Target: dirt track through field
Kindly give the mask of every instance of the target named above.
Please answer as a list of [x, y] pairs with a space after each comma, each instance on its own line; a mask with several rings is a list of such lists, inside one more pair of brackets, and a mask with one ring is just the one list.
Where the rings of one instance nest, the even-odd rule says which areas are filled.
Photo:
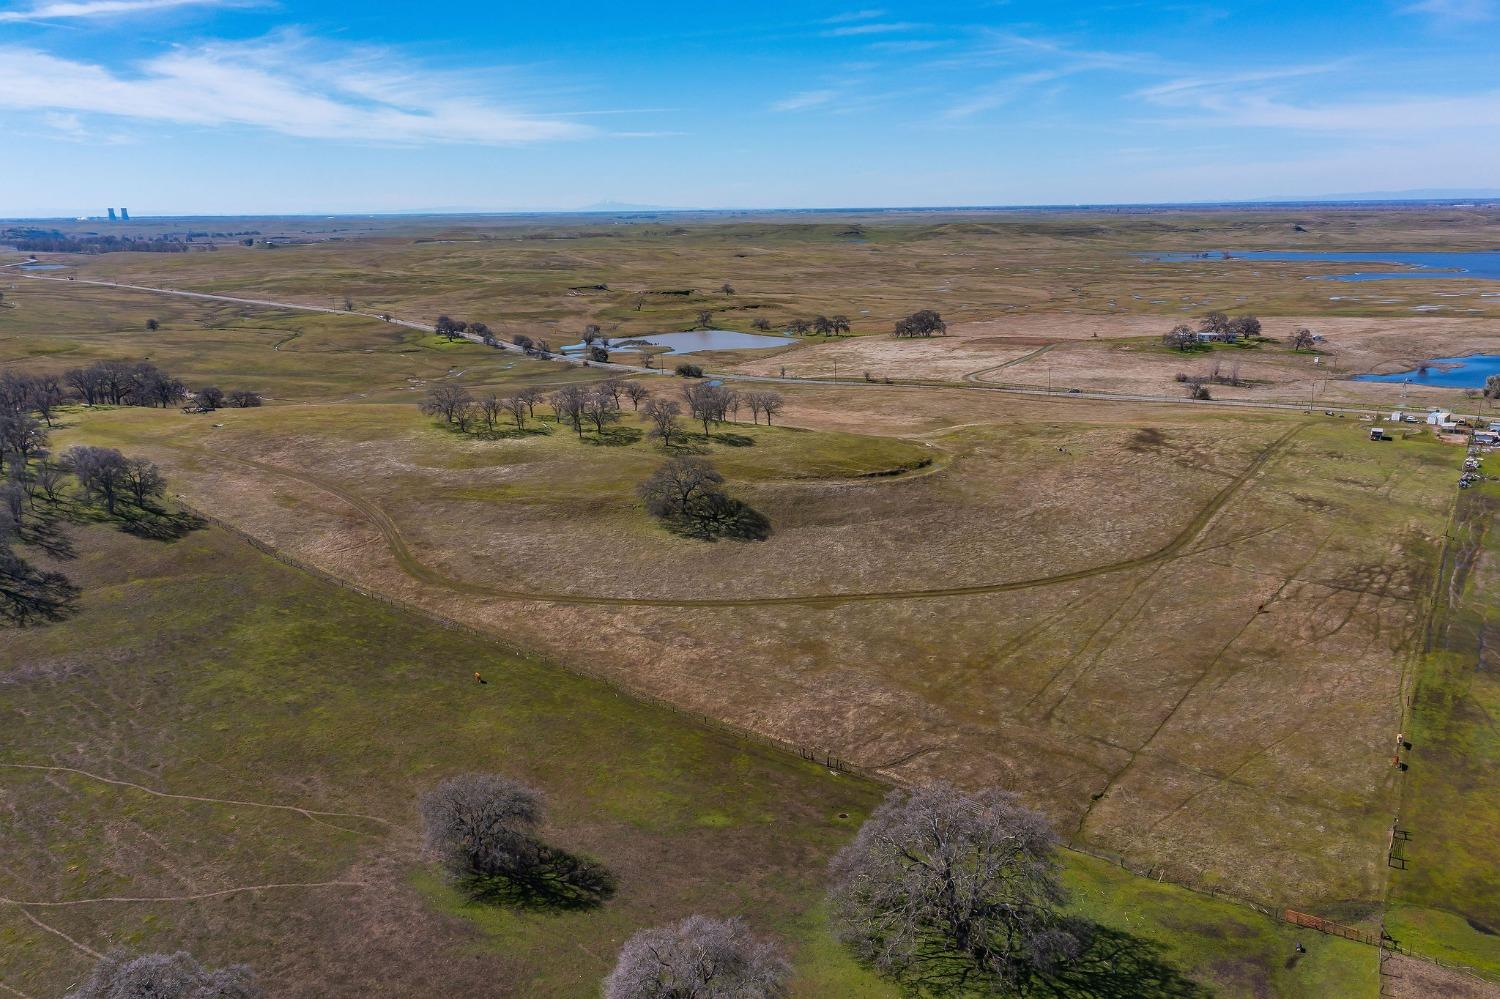
[[1058, 345], [1053, 343], [1042, 346], [1019, 357], [1013, 358], [998, 365], [966, 373], [962, 377], [965, 382], [980, 384], [986, 384], [985, 375], [1026, 362], [1046, 353]]
[[836, 607], [847, 603], [986, 595], [1067, 583], [1150, 565], [1177, 557], [1194, 541], [1215, 515], [1306, 427], [1304, 423], [1289, 430], [1261, 451], [1248, 465], [1198, 511], [1184, 527], [1163, 546], [1145, 554], [1097, 566], [1063, 573], [1010, 581], [937, 588], [854, 592], [830, 594], [693, 599], [613, 596], [516, 589], [451, 577], [419, 561], [412, 553], [394, 520], [377, 504], [326, 478], [250, 459], [192, 448], [206, 459], [228, 461], [274, 475], [294, 479], [330, 493], [362, 513], [377, 529], [403, 572], [416, 580], [450, 590], [517, 601], [535, 601], [561, 604], [682, 608], [716, 608], [792, 606]]
[[[321, 824], [330, 825], [320, 820], [326, 818], [350, 818], [370, 821], [387, 827], [391, 824], [385, 819], [360, 813], [325, 811], [284, 804], [200, 796], [160, 791], [139, 784], [110, 777], [71, 767], [35, 764], [2, 763], [1, 768], [56, 773], [67, 773], [100, 782], [131, 789], [150, 795], [163, 798], [275, 810], [289, 811]], [[333, 826], [340, 829], [345, 827]]]
[[[791, 376], [754, 375], [735, 372], [708, 372], [713, 377], [734, 382], [852, 387], [865, 389], [914, 390], [937, 387], [1079, 401], [1144, 402], [1183, 406], [1253, 409], [1312, 412], [1311, 404], [1241, 399], [1196, 399], [1183, 396], [1072, 390], [1060, 393], [1047, 389], [990, 382], [981, 377], [989, 372], [1034, 358], [1058, 345], [1052, 343], [1004, 364], [967, 373], [958, 381], [904, 380], [890, 383]], [[379, 314], [314, 305], [129, 284], [103, 280], [55, 277], [22, 272], [29, 280], [80, 284], [178, 297], [276, 309], [322, 313], [378, 321], [427, 333], [435, 332], [432, 325]], [[615, 362], [599, 363], [551, 353], [544, 358], [567, 365], [583, 364], [604, 372], [671, 377], [666, 369], [635, 366]], [[1323, 406], [1328, 413], [1376, 416], [1382, 407]], [[499, 350], [525, 354], [521, 347], [497, 341], [489, 345]], [[466, 333], [462, 338], [477, 344], [486, 343], [482, 338]]]

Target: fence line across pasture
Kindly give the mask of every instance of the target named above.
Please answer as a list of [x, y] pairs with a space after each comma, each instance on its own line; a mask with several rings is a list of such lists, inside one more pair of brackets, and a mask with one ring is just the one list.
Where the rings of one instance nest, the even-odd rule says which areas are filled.
[[[1474, 968], [1403, 950], [1395, 939], [1287, 908], [1271, 906], [1237, 893], [1202, 883], [1198, 874], [1182, 870], [1170, 871], [1167, 865], [1144, 865], [1133, 863], [1120, 854], [1084, 843], [1070, 842], [1065, 845], [1071, 850], [1115, 865], [1135, 876], [1168, 883], [1199, 895], [1242, 906], [1277, 920], [1375, 947], [1383, 960], [1388, 952], [1402, 954], [1465, 975], [1485, 984], [1494, 984]], [[887, 787], [898, 786], [898, 781], [879, 770], [843, 760], [830, 752], [742, 726], [679, 705], [659, 695], [629, 687], [611, 676], [574, 667], [561, 667], [603, 684], [620, 696], [627, 697], [661, 708], [721, 734], [790, 753], [840, 774], [856, 776]], [[417, 614], [444, 628], [488, 642], [508, 643], [495, 633], [455, 620], [435, 610], [375, 591], [275, 547], [236, 525], [198, 510], [177, 496], [178, 505], [196, 517], [235, 536], [258, 551], [290, 567], [403, 612]], [[511, 647], [512, 653], [535, 661], [536, 656]]]
[[1386, 941], [1381, 935], [1288, 908], [1282, 912], [1283, 921], [1330, 935], [1336, 936], [1373, 946], [1382, 947]]

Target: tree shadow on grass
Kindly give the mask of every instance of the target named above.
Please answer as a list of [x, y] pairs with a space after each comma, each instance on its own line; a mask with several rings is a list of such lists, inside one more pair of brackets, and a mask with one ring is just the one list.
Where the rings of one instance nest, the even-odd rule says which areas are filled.
[[679, 437], [663, 449], [675, 456], [694, 456], [708, 454], [710, 450], [706, 444], [692, 438]]
[[644, 432], [638, 428], [632, 427], [616, 426], [607, 428], [599, 433], [587, 435], [582, 438], [583, 442], [594, 446], [615, 447], [632, 445], [640, 441], [644, 437]]
[[50, 509], [41, 514], [39, 518], [25, 525], [18, 536], [21, 542], [44, 552], [50, 557], [59, 561], [70, 561], [76, 558], [76, 549], [72, 539], [60, 529], [59, 524], [64, 518], [59, 514]]
[[537, 420], [525, 426], [517, 428], [513, 426], [491, 430], [480, 430], [471, 434], [487, 441], [522, 439], [535, 436], [548, 436], [553, 432], [551, 427]]
[[664, 522], [670, 530], [682, 536], [707, 541], [723, 539], [743, 541], [764, 541], [772, 534], [772, 526], [769, 518], [742, 501], [721, 493], [714, 493], [698, 504], [691, 513], [665, 518]]
[[205, 526], [205, 521], [196, 515], [183, 511], [172, 512], [150, 508], [121, 508], [116, 511], [123, 531], [132, 535], [150, 540], [175, 541]]
[[711, 435], [711, 439], [726, 446], [733, 447], [747, 447], [756, 445], [755, 439], [746, 435], [729, 432], [721, 432]]
[[1212, 990], [1188, 978], [1164, 958], [1164, 948], [1161, 944], [1114, 929], [1094, 925], [1089, 947], [1078, 959], [1029, 983], [1021, 994], [1031, 999], [1210, 999]]
[[1212, 999], [1213, 990], [1188, 978], [1165, 959], [1161, 944], [1112, 929], [1090, 924], [1088, 946], [1078, 957], [1047, 972], [1035, 971], [1019, 982], [1006, 982], [977, 971], [972, 962], [950, 953], [934, 953], [896, 979], [905, 996], [927, 999], [979, 999], [983, 997], [1017, 997], [1021, 999]]
[[459, 886], [472, 900], [484, 904], [538, 911], [575, 911], [593, 909], [607, 901], [615, 894], [617, 883], [615, 876], [600, 863], [544, 844], [536, 843], [525, 869], [506, 874], [471, 874], [462, 879]]
[[7, 548], [0, 548], [0, 622], [21, 627], [37, 623], [61, 621], [76, 611], [80, 590], [60, 573], [38, 569]]

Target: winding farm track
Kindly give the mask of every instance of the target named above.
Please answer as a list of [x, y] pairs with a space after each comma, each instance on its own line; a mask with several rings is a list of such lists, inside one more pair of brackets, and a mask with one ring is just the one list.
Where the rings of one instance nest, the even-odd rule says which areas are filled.
[[801, 595], [703, 598], [628, 597], [517, 589], [450, 577], [415, 558], [394, 520], [375, 503], [321, 476], [218, 452], [202, 452], [205, 456], [246, 466], [270, 474], [295, 479], [329, 493], [354, 508], [376, 527], [402, 571], [415, 580], [453, 591], [516, 601], [532, 601], [572, 605], [684, 608], [732, 608], [786, 606], [832, 607], [861, 602], [958, 597], [1004, 593], [1078, 581], [1101, 575], [1134, 569], [1179, 557], [1202, 532], [1222, 508], [1286, 448], [1307, 424], [1298, 424], [1273, 441], [1211, 499], [1167, 543], [1150, 552], [1106, 564], [1039, 577], [947, 587]]
[[161, 791], [132, 782], [126, 781], [71, 767], [52, 765], [12, 763], [0, 763], [0, 768], [53, 773], [64, 773], [111, 785], [127, 788], [160, 798], [266, 809], [296, 813], [316, 823], [326, 818], [349, 818], [370, 821], [387, 827], [391, 824], [384, 819], [368, 814], [317, 810], [284, 804], [202, 796]]
[[1059, 344], [1051, 343], [1037, 348], [1022, 355], [993, 366], [966, 373], [962, 377], [963, 381], [968, 383], [984, 385], [988, 384], [984, 376], [992, 372], [1018, 365], [1036, 358], [1048, 352]]
[[[1149, 553], [1093, 567], [1026, 579], [946, 587], [804, 595], [709, 598], [626, 597], [518, 589], [451, 577], [421, 562], [412, 553], [394, 520], [378, 505], [326, 478], [249, 459], [214, 452], [210, 457], [251, 467], [266, 473], [296, 479], [334, 495], [357, 510], [377, 528], [402, 571], [415, 580], [453, 591], [510, 600], [582, 605], [687, 608], [719, 608], [793, 606], [830, 607], [859, 602], [956, 597], [1002, 593], [1073, 582], [1100, 575], [1133, 569], [1178, 557], [1216, 515], [1303, 428], [1299, 425], [1280, 436], [1214, 497], [1165, 545]], [[22, 272], [28, 279], [96, 286], [211, 301], [372, 319], [429, 333], [434, 327], [409, 320], [332, 307], [129, 284], [102, 280], [46, 276]], [[902, 385], [733, 374], [718, 375], [729, 380], [880, 388], [949, 387], [971, 390], [1057, 397], [1058, 393], [985, 384], [979, 379], [993, 367], [965, 375], [965, 382]], [[1063, 399], [1126, 402], [1164, 402], [1189, 405], [1224, 405], [1298, 411], [1304, 407], [1292, 403], [1187, 400], [1183, 398], [1100, 393], [1066, 393]], [[639, 374], [665, 375], [663, 370], [616, 364], [592, 364], [600, 369]], [[1030, 359], [1051, 348], [1049, 344], [999, 367]], [[520, 353], [522, 348], [498, 342], [491, 346]], [[576, 360], [553, 355], [553, 360], [575, 365]], [[478, 337], [466, 337], [481, 344]]]

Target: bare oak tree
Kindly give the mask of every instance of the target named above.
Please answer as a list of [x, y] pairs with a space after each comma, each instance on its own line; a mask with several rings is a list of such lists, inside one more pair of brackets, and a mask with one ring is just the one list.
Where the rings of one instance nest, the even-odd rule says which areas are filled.
[[638, 381], [631, 380], [623, 383], [621, 391], [632, 402], [633, 410], [639, 410], [640, 403], [651, 395], [650, 390], [645, 385]]
[[649, 512], [680, 532], [704, 539], [727, 537], [761, 541], [770, 534], [771, 526], [766, 517], [722, 490], [723, 476], [706, 460], [690, 457], [673, 457], [659, 468], [637, 488]]
[[67, 995], [65, 999], [239, 999], [260, 999], [264, 994], [247, 965], [235, 965], [217, 969], [208, 969], [186, 952], [170, 954], [149, 954], [130, 958], [123, 952], [115, 951], [100, 959], [87, 980]]
[[126, 458], [124, 476], [125, 484], [136, 506], [145, 508], [150, 500], [161, 495], [165, 488], [165, 480], [155, 463], [143, 458]]
[[493, 774], [463, 774], [445, 780], [423, 797], [420, 808], [426, 843], [430, 851], [440, 859], [450, 876], [480, 898], [577, 909], [597, 905], [614, 893], [616, 879], [598, 863], [550, 846], [535, 836], [543, 816], [543, 800], [540, 793], [510, 778]]
[[650, 436], [659, 439], [665, 447], [670, 448], [678, 437], [683, 433], [677, 424], [677, 418], [681, 412], [681, 407], [677, 402], [658, 398], [651, 398], [646, 403], [643, 412], [651, 425]]
[[602, 435], [607, 424], [618, 421], [621, 417], [617, 390], [605, 383], [601, 383], [585, 393], [583, 399], [583, 415], [594, 424], [597, 433]]
[[638, 931], [624, 943], [615, 967], [603, 984], [603, 999], [779, 999], [786, 996], [791, 967], [775, 943], [755, 937], [740, 918], [720, 920], [694, 915], [671, 925]]
[[421, 411], [427, 415], [441, 416], [445, 422], [452, 424], [457, 422], [456, 418], [459, 411], [473, 402], [473, 398], [465, 386], [449, 383], [432, 386], [420, 406]]
[[937, 311], [924, 308], [896, 322], [893, 335], [899, 338], [929, 337], [946, 333], [946, 325]]
[[832, 863], [830, 897], [839, 935], [863, 958], [890, 975], [964, 979], [976, 973], [999, 983], [1015, 983], [1052, 968], [1040, 965], [1081, 953], [1083, 930], [1056, 911], [1065, 899], [1054, 854], [1057, 839], [1044, 816], [1021, 805], [1014, 795], [994, 788], [969, 795], [947, 784], [935, 782], [909, 790], [892, 791]]
[[506, 404], [508, 400], [502, 401], [495, 393], [491, 392], [482, 397], [478, 403], [480, 418], [487, 432], [491, 433], [495, 430], [500, 414], [506, 411]]
[[709, 434], [711, 422], [723, 422], [728, 418], [729, 410], [738, 405], [738, 395], [727, 387], [706, 382], [688, 384], [683, 386], [683, 396], [691, 416], [703, 424], [705, 437]]
[[544, 802], [540, 793], [504, 775], [470, 773], [455, 776], [440, 783], [423, 797], [420, 807], [426, 845], [455, 877], [501, 873], [515, 867], [520, 842], [532, 835], [542, 819]]
[[579, 385], [566, 385], [553, 393], [548, 399], [558, 423], [568, 422], [579, 436], [582, 437], [582, 422], [584, 417], [586, 392]]
[[515, 397], [525, 403], [528, 417], [534, 418], [535, 406], [545, 398], [544, 393], [539, 389], [533, 386], [526, 386], [518, 391]]
[[128, 488], [128, 463], [122, 453], [115, 449], [85, 445], [76, 445], [63, 454], [63, 464], [75, 477], [85, 499], [92, 501], [102, 501], [109, 515], [115, 513], [117, 503], [126, 495]]
[[1191, 350], [1197, 346], [1199, 342], [1198, 333], [1185, 324], [1179, 324], [1163, 336], [1163, 343], [1167, 346], [1185, 352]]

